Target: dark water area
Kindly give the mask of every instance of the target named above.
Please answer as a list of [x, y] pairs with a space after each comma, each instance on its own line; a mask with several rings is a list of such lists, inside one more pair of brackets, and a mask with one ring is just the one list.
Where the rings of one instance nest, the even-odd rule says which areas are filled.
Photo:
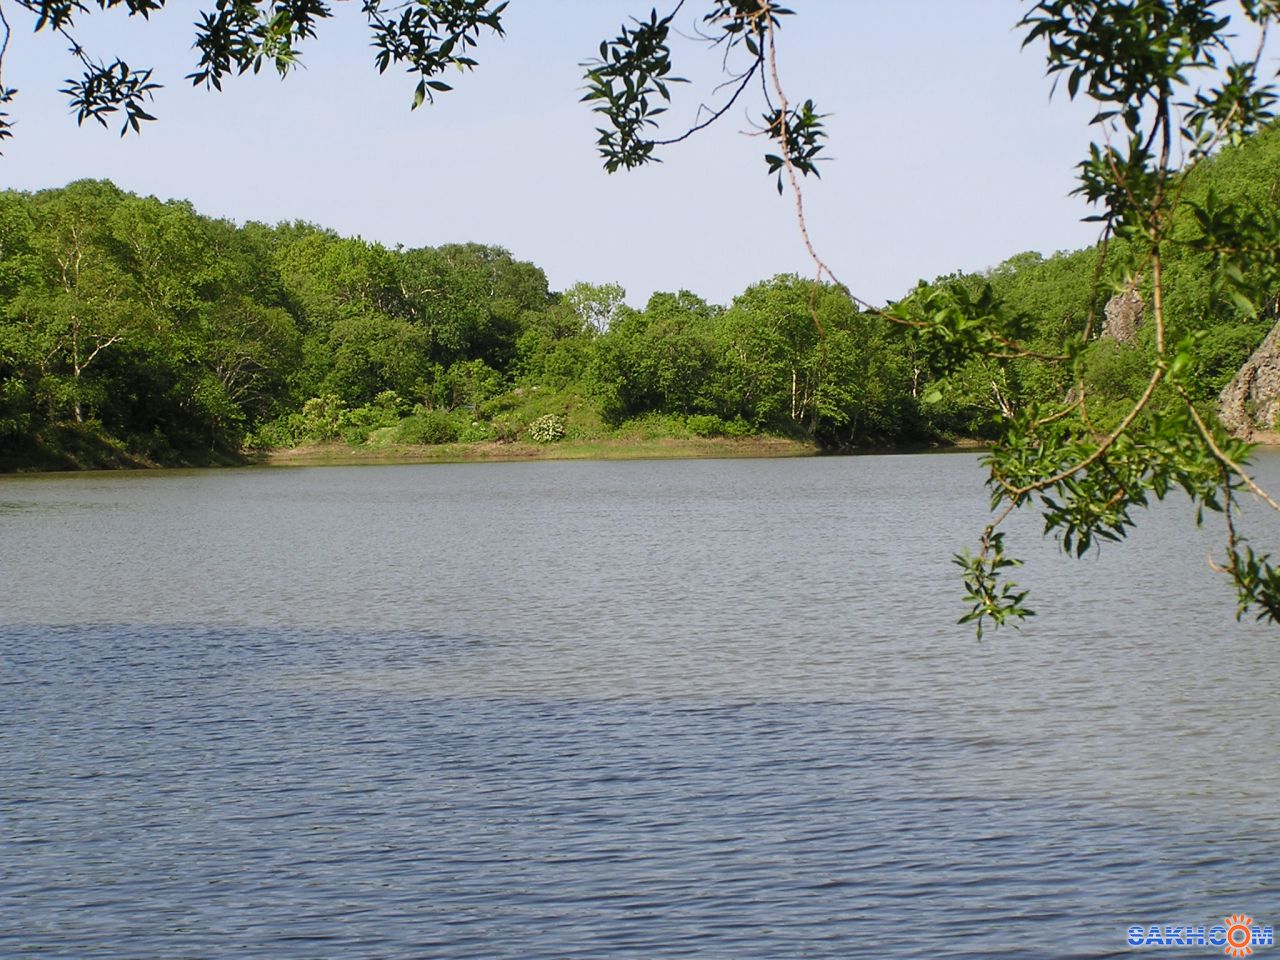
[[985, 499], [972, 456], [774, 461], [522, 464], [234, 471], [4, 479], [0, 499], [0, 956], [172, 958], [1069, 957], [1221, 955], [1221, 948], [1128, 948], [1129, 925], [1211, 923], [1240, 912], [1272, 925], [1280, 914], [1280, 707], [1276, 628], [1234, 622], [1232, 595], [1204, 565], [1213, 539], [1190, 528], [1185, 504], [1158, 507], [1128, 545], [1076, 564], [1057, 557], [1028, 517], [1013, 533], [1039, 613], [1023, 633], [1001, 632], [979, 643], [960, 625], [960, 586], [949, 556], [977, 538]]

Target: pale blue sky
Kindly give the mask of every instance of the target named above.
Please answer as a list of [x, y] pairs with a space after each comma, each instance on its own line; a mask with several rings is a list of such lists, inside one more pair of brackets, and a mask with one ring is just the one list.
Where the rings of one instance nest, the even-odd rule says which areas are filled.
[[[182, 77], [194, 67], [190, 25], [202, 3], [175, 0], [149, 25], [112, 14], [87, 17], [83, 38], [92, 53], [156, 67], [158, 122], [129, 137], [75, 123], [56, 88], [75, 71], [57, 39], [30, 33], [30, 21], [17, 16], [3, 80], [18, 89], [16, 138], [4, 144], [0, 184], [33, 191], [83, 177], [103, 177], [140, 194], [189, 199], [203, 213], [240, 220], [303, 219], [390, 245], [420, 246], [467, 240], [500, 245], [544, 268], [555, 290], [579, 280], [622, 283], [637, 306], [654, 290], [688, 289], [722, 304], [753, 282], [784, 272], [812, 273], [794, 223], [791, 198], [778, 198], [761, 158], [764, 144], [742, 134], [750, 119], [736, 107], [717, 128], [666, 152], [662, 166], [609, 176], [594, 156], [594, 118], [581, 103], [581, 62], [631, 13], [647, 13], [649, 5], [628, 0], [512, 0], [505, 40], [486, 38], [476, 57], [482, 64], [430, 107], [408, 111], [413, 82], [403, 74], [377, 77], [358, 7], [346, 1], [303, 52], [307, 67], [281, 83], [274, 74], [236, 78], [219, 94], [192, 89]], [[780, 39], [781, 77], [792, 99], [812, 96], [829, 114], [832, 161], [806, 190], [811, 235], [825, 258], [858, 295], [875, 302], [900, 296], [920, 277], [991, 267], [1017, 251], [1077, 248], [1094, 238], [1081, 203], [1067, 196], [1089, 140], [1087, 106], [1050, 98], [1040, 48], [1020, 49], [1017, 0], [796, 0]], [[672, 120], [692, 119], [703, 88], [680, 87]], [[677, 72], [707, 77], [712, 59], [691, 44]], [[699, 3], [680, 22], [692, 29]]]

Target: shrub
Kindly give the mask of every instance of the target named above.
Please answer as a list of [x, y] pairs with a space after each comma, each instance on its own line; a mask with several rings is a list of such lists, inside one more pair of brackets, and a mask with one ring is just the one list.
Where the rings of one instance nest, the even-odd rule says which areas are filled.
[[687, 437], [691, 434], [683, 415], [650, 411], [629, 420], [619, 427], [619, 435], [646, 440], [659, 440], [673, 438]]
[[465, 420], [458, 429], [457, 440], [463, 443], [473, 443], [494, 439], [495, 431], [488, 423], [478, 420]]
[[438, 401], [449, 408], [473, 408], [501, 394], [503, 387], [503, 376], [480, 359], [457, 362], [437, 378], [434, 392]]
[[394, 399], [389, 404], [382, 404], [378, 401], [388, 393], [395, 399], [395, 393], [386, 390], [374, 403], [361, 406], [343, 413], [340, 420], [340, 427], [343, 438], [350, 443], [357, 444], [366, 442], [370, 434], [377, 429], [395, 425], [399, 420]]
[[383, 390], [376, 395], [370, 406], [393, 413], [398, 417], [408, 412], [410, 404], [393, 390]]
[[557, 414], [547, 414], [537, 418], [530, 423], [526, 432], [527, 438], [533, 442], [543, 444], [555, 442], [563, 438], [566, 432], [565, 418]]
[[714, 415], [692, 415], [687, 418], [687, 426], [690, 432], [699, 437], [717, 437], [726, 435], [729, 427], [721, 417]]
[[450, 415], [440, 410], [425, 410], [406, 418], [399, 425], [393, 440], [398, 443], [430, 445], [454, 442], [458, 437], [458, 425]]
[[309, 398], [304, 404], [302, 410], [303, 434], [306, 439], [317, 441], [334, 439], [339, 435], [342, 419], [346, 409], [345, 401], [333, 394], [327, 394], [322, 396]]
[[304, 419], [301, 413], [291, 413], [259, 425], [244, 438], [244, 446], [249, 449], [261, 449], [288, 448], [298, 446], [304, 439]]

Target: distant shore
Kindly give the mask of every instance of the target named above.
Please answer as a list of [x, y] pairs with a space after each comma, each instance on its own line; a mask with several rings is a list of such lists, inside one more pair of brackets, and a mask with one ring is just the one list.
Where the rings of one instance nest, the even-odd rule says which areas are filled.
[[741, 438], [691, 438], [566, 440], [548, 444], [482, 442], [429, 445], [399, 445], [387, 444], [354, 446], [338, 442], [256, 452], [247, 455], [251, 465], [278, 466], [441, 463], [489, 461], [550, 460], [609, 460], [707, 458], [765, 458], [814, 456], [822, 451], [816, 444], [773, 436], [754, 436]]
[[543, 444], [495, 441], [437, 444], [350, 444], [340, 441], [314, 443], [291, 448], [243, 451], [239, 454], [221, 453], [170, 460], [158, 460], [128, 453], [119, 446], [102, 443], [86, 444], [52, 453], [35, 451], [27, 457], [0, 458], [0, 475], [111, 470], [153, 470], [251, 466], [274, 467], [527, 461], [538, 460], [628, 460], [801, 457], [850, 454], [904, 454], [984, 450], [984, 442], [965, 438], [947, 441], [882, 444], [837, 451], [824, 449], [814, 442], [768, 435], [742, 437], [600, 437]]
[[[948, 441], [875, 445], [844, 451], [825, 450], [815, 444], [776, 436], [753, 436], [737, 438], [602, 438], [564, 441], [548, 444], [482, 442], [430, 445], [318, 443], [286, 449], [246, 451], [239, 457], [221, 454], [204, 459], [187, 459], [177, 462], [159, 462], [114, 451], [96, 451], [83, 459], [41, 458], [26, 462], [0, 462], [0, 476], [36, 473], [59, 473], [92, 470], [136, 469], [151, 470], [251, 466], [275, 467], [528, 461], [537, 460], [620, 460], [807, 457], [823, 455], [970, 452], [986, 449], [984, 441], [965, 438]], [[1280, 433], [1256, 433], [1252, 439], [1260, 451], [1280, 454]]]

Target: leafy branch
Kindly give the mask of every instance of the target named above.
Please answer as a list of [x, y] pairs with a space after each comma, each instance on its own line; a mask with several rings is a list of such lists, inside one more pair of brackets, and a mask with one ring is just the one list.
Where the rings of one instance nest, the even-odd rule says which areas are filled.
[[374, 61], [380, 74], [392, 64], [405, 64], [408, 72], [419, 77], [412, 104], [414, 110], [426, 102], [434, 102], [434, 94], [451, 90], [451, 85], [437, 78], [451, 67], [460, 71], [473, 70], [478, 62], [468, 53], [478, 45], [480, 33], [484, 28], [501, 37], [504, 33], [501, 18], [507, 6], [505, 0], [490, 8], [488, 0], [455, 0], [451, 2], [401, 3], [392, 5], [392, 14], [388, 17], [383, 0], [364, 0], [363, 9], [373, 30], [373, 45], [377, 51]]
[[[794, 178], [795, 172], [817, 176], [827, 133], [812, 99], [796, 107], [789, 106], [778, 81], [774, 37], [782, 19], [793, 11], [769, 0], [717, 0], [702, 18], [699, 36], [711, 47], [724, 47], [722, 68], [729, 78], [716, 89], [730, 88], [732, 93], [717, 107], [699, 106], [699, 120], [677, 135], [659, 139], [655, 134], [672, 101], [672, 85], [689, 81], [674, 75], [670, 39], [673, 22], [685, 4], [682, 0], [661, 18], [654, 9], [647, 20], [638, 19], [622, 26], [616, 39], [600, 43], [598, 57], [584, 62], [586, 89], [583, 99], [606, 121], [598, 130], [597, 146], [608, 172], [633, 168], [658, 160], [655, 148], [683, 142], [723, 117], [740, 99], [757, 76], [762, 77], [767, 62], [774, 84], [764, 89], [765, 109], [760, 129], [778, 148], [764, 157], [770, 174], [776, 176], [778, 192], [783, 192], [784, 176]], [[735, 71], [728, 67], [731, 52], [741, 49], [749, 57], [745, 66]], [[775, 106], [771, 94], [780, 100]]]
[[[488, 0], [361, 0], [361, 8], [370, 26], [377, 70], [384, 73], [393, 64], [402, 64], [419, 79], [411, 102], [414, 109], [452, 87], [439, 77], [449, 69], [470, 70], [478, 64], [470, 54], [484, 30], [503, 35], [502, 19], [507, 3]], [[272, 67], [283, 78], [301, 63], [300, 45], [316, 36], [319, 23], [334, 16], [326, 0], [217, 0], [212, 9], [200, 12], [196, 21], [194, 47], [200, 58], [186, 80], [219, 91], [227, 78]], [[67, 80], [63, 90], [80, 124], [90, 119], [105, 125], [112, 114], [123, 112], [122, 134], [140, 131], [142, 122], [156, 119], [145, 106], [160, 88], [150, 68], [138, 69], [120, 59], [102, 60], [91, 57], [75, 37], [76, 20], [86, 14], [118, 8], [145, 19], [166, 6], [163, 0], [0, 0], [0, 72], [11, 33], [3, 4], [12, 3], [35, 16], [35, 32], [47, 31], [61, 36], [82, 68], [82, 76]], [[11, 136], [11, 119], [0, 110], [0, 140]], [[0, 105], [12, 103], [17, 91], [0, 83]]]
[[[1100, 104], [1093, 121], [1104, 139], [1081, 165], [1078, 193], [1100, 210], [1093, 218], [1127, 244], [1133, 276], [1149, 273], [1155, 353], [1148, 384], [1113, 428], [1100, 435], [1086, 417], [1085, 378], [1077, 367], [1077, 397], [1053, 419], [1030, 416], [1010, 423], [988, 457], [993, 505], [1007, 508], [982, 538], [982, 550], [972, 569], [998, 579], [1004, 546], [993, 541], [992, 530], [1014, 509], [1036, 499], [1043, 512], [1046, 533], [1056, 533], [1064, 550], [1080, 555], [1101, 542], [1121, 540], [1134, 523], [1132, 511], [1181, 487], [1201, 509], [1227, 514], [1229, 562], [1217, 567], [1236, 583], [1241, 613], [1256, 606], [1262, 618], [1276, 619], [1280, 608], [1280, 577], [1268, 556], [1244, 549], [1231, 517], [1236, 487], [1247, 488], [1274, 510], [1280, 507], [1247, 473], [1248, 444], [1225, 437], [1206, 423], [1183, 383], [1194, 358], [1195, 337], [1168, 343], [1164, 296], [1164, 254], [1172, 244], [1187, 171], [1174, 165], [1175, 143], [1185, 143], [1192, 164], [1210, 155], [1219, 142], [1235, 142], [1271, 117], [1274, 90], [1256, 80], [1268, 25], [1280, 12], [1273, 4], [1249, 4], [1247, 12], [1260, 27], [1260, 41], [1252, 61], [1227, 65], [1219, 85], [1185, 94], [1192, 71], [1216, 72], [1221, 58], [1229, 52], [1224, 36], [1229, 19], [1218, 15], [1216, 1], [1039, 0], [1021, 22], [1028, 30], [1025, 43], [1047, 39], [1050, 76], [1065, 78], [1069, 97], [1084, 93]], [[1245, 259], [1276, 261], [1276, 234], [1251, 214], [1220, 206], [1212, 195], [1204, 204], [1188, 204], [1200, 231], [1189, 243], [1218, 257], [1215, 285], [1229, 288], [1239, 306], [1253, 306], [1244, 288]], [[1021, 615], [1014, 604], [996, 607], [994, 584], [984, 582], [968, 620], [985, 612], [999, 626], [996, 609], [1009, 610], [1004, 619]], [[1158, 413], [1152, 402], [1166, 388], [1180, 404]], [[1280, 273], [1253, 270], [1273, 284]]]

